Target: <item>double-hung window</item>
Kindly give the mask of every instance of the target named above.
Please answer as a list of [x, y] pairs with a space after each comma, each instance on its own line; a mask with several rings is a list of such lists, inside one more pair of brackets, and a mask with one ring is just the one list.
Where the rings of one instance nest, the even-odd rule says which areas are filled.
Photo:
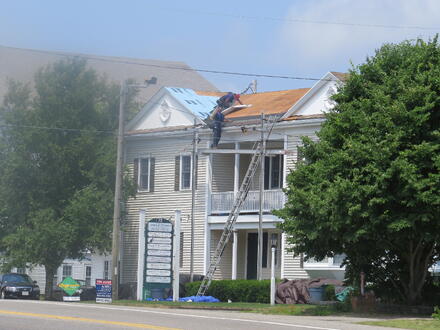
[[62, 280], [63, 280], [68, 277], [71, 277], [72, 275], [72, 265], [70, 265], [64, 264], [62, 270]]
[[135, 183], [138, 187], [138, 191], [149, 192], [154, 191], [154, 172], [155, 162], [154, 158], [150, 157], [142, 157], [134, 159], [134, 175]]
[[138, 186], [140, 190], [144, 190], [148, 191], [149, 189], [149, 184], [150, 164], [150, 159], [148, 158], [140, 158], [139, 161], [138, 182]]
[[180, 158], [180, 190], [192, 189], [191, 188], [191, 173], [192, 167], [191, 156], [189, 155], [181, 155]]
[[282, 155], [272, 155], [265, 157], [264, 182], [264, 189], [268, 190], [271, 189], [278, 189], [282, 188], [282, 182], [283, 178], [282, 174], [283, 168], [283, 160]]

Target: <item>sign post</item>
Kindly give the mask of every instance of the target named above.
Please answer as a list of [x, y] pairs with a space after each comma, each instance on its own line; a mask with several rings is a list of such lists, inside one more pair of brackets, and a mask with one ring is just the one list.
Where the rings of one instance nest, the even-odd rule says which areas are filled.
[[78, 290], [80, 288], [80, 284], [76, 281], [70, 277], [66, 277], [58, 286], [69, 296], [63, 296], [63, 301], [80, 301], [80, 296], [73, 296]]
[[111, 303], [112, 301], [112, 280], [98, 279], [97, 278], [95, 282], [96, 292], [96, 302], [99, 303]]
[[156, 218], [150, 220], [146, 225], [145, 235], [146, 247], [146, 260], [144, 270], [144, 277], [143, 300], [148, 298], [157, 299], [164, 299], [164, 289], [171, 289], [172, 285], [172, 258], [173, 244], [172, 240], [173, 234], [173, 225], [168, 219]]
[[146, 212], [143, 208], [139, 212], [139, 221], [138, 244], [138, 266], [137, 271], [138, 269], [137, 278], [137, 300], [140, 301], [143, 299], [144, 272], [145, 264], [145, 216]]
[[174, 233], [173, 266], [173, 301], [179, 301], [180, 269], [180, 231], [181, 211], [176, 209], [175, 214], [175, 224]]

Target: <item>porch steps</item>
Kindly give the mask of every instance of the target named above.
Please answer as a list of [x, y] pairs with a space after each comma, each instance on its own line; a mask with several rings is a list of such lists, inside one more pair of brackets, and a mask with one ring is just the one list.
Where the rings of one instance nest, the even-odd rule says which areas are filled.
[[209, 287], [215, 272], [221, 260], [222, 255], [227, 244], [231, 236], [233, 229], [233, 227], [238, 217], [242, 206], [249, 192], [253, 176], [254, 176], [259, 165], [262, 153], [262, 144], [260, 141], [253, 150], [254, 153], [245, 176], [236, 197], [232, 208], [225, 225], [223, 232], [217, 246], [206, 274], [198, 290], [197, 296], [203, 296]]

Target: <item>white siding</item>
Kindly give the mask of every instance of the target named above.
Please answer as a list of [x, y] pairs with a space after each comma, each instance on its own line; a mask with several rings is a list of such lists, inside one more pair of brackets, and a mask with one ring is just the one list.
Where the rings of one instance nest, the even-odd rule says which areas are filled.
[[[81, 280], [85, 280], [85, 270], [86, 266], [92, 266], [91, 283], [93, 286], [96, 279], [100, 279], [103, 278], [104, 261], [107, 260], [111, 261], [111, 255], [97, 254], [88, 255], [84, 260], [66, 259], [63, 262], [63, 264], [70, 265], [72, 266], [72, 278]], [[45, 278], [46, 274], [44, 266], [37, 266], [30, 268], [26, 269], [26, 273], [34, 280], [36, 281], [40, 287], [41, 292], [44, 293], [45, 287]], [[63, 265], [61, 265], [57, 270], [57, 282], [56, 284], [60, 283], [62, 279]]]
[[[131, 141], [127, 147], [126, 161], [131, 171], [133, 171], [133, 160], [143, 155], [148, 155], [155, 158], [155, 185], [154, 192], [139, 192], [135, 198], [130, 199], [127, 204], [127, 215], [122, 228], [123, 237], [122, 242], [123, 250], [121, 270], [122, 269], [121, 279], [123, 283], [136, 281], [137, 267], [139, 209], [146, 209], [146, 220], [153, 218], [169, 218], [173, 219], [175, 210], [182, 210], [182, 220], [181, 229], [184, 234], [183, 249], [183, 260], [181, 272], [189, 272], [190, 262], [190, 241], [191, 190], [179, 191], [174, 191], [175, 175], [175, 157], [191, 150], [191, 134], [186, 137], [172, 138], [159, 138], [154, 140], [136, 141]], [[194, 274], [203, 274], [204, 248], [204, 240], [206, 177], [205, 172], [207, 157], [200, 154], [198, 161], [198, 181], [196, 193], [195, 214], [195, 238], [194, 261]]]
[[235, 158], [233, 154], [214, 154], [212, 162], [212, 192], [219, 192], [234, 191], [234, 158]]

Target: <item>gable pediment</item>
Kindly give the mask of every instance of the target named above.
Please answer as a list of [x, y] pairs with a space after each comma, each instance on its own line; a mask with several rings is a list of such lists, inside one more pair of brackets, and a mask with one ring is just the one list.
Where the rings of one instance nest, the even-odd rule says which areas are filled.
[[133, 131], [140, 130], [146, 130], [171, 127], [184, 126], [189, 126], [194, 124], [194, 117], [199, 122], [200, 120], [187, 108], [178, 101], [173, 95], [168, 92], [166, 88], [163, 88], [146, 103], [142, 109], [127, 126], [127, 130]]
[[327, 112], [334, 107], [334, 102], [330, 97], [336, 93], [337, 93], [338, 87], [343, 83], [338, 78], [331, 73], [328, 73], [318, 82], [290, 109], [287, 112], [283, 117], [284, 118], [291, 116], [302, 116], [321, 115]]

